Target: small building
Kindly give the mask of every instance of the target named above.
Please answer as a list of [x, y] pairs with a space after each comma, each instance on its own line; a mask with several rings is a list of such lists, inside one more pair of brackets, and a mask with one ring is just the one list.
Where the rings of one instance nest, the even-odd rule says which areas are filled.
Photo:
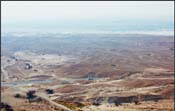
[[28, 63], [25, 64], [25, 69], [32, 69], [32, 64]]

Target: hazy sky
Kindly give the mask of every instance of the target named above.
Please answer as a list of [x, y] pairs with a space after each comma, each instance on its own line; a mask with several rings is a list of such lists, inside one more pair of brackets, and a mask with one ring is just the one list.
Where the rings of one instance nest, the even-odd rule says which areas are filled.
[[130, 1], [82, 1], [27, 1], [1, 1], [1, 15], [2, 29], [3, 31], [14, 30], [43, 30], [74, 31], [87, 31], [87, 30], [91, 31], [96, 30], [101, 31], [105, 30], [109, 31], [126, 30], [143, 30], [147, 30], [158, 29], [162, 30], [167, 29], [172, 29], [174, 24], [174, 1], [142, 1], [138, 2]]

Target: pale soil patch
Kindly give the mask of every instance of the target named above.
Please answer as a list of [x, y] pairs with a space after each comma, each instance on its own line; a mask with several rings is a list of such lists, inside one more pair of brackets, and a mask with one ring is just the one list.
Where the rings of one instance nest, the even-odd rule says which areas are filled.
[[87, 107], [85, 107], [81, 110], [86, 111], [142, 111], [137, 109], [132, 108], [128, 108], [123, 106], [118, 106], [106, 104], [102, 104], [104, 105], [96, 106], [92, 105]]
[[146, 68], [145, 67], [144, 72], [146, 72], [159, 73], [166, 72], [170, 71], [170, 70], [162, 68]]
[[26, 60], [30, 60], [32, 63], [37, 64], [47, 65], [58, 64], [63, 63], [73, 58], [65, 56], [61, 56], [54, 54], [49, 54], [41, 55], [29, 52], [21, 52], [19, 51], [14, 54], [17, 58]]

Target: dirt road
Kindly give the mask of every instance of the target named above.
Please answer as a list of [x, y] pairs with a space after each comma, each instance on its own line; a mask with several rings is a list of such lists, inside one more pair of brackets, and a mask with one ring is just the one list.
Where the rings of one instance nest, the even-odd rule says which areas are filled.
[[63, 109], [65, 111], [74, 111], [65, 106], [57, 103], [52, 100], [48, 97], [47, 96], [46, 94], [42, 93], [36, 93], [37, 96], [42, 98], [43, 99], [47, 101], [51, 104], [59, 108], [59, 109]]

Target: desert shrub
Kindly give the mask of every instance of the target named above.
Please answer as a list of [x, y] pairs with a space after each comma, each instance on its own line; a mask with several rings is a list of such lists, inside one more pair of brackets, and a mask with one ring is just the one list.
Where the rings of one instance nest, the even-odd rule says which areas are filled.
[[47, 94], [53, 94], [55, 92], [51, 89], [47, 89], [45, 90]]
[[34, 99], [36, 96], [34, 95], [35, 93], [35, 91], [31, 90], [33, 91], [29, 91], [26, 93], [27, 97], [27, 98], [29, 101], [30, 103], [30, 100]]
[[20, 98], [21, 96], [21, 95], [17, 93], [17, 94], [14, 95], [15, 98]]
[[158, 102], [158, 99], [155, 99], [154, 102]]
[[42, 102], [42, 98], [39, 97], [39, 99], [38, 97], [36, 101], [38, 102]]
[[116, 65], [115, 64], [111, 64], [111, 66], [115, 67]]
[[85, 106], [85, 105], [79, 102], [74, 102], [77, 106], [77, 107], [81, 108]]
[[2, 111], [4, 110], [5, 111], [14, 111], [12, 107], [9, 105], [5, 103], [2, 103], [1, 101], [0, 108]]
[[117, 101], [114, 101], [115, 106], [117, 106], [121, 105], [121, 103]]
[[96, 106], [99, 106], [101, 104], [97, 102], [93, 102], [92, 104]]
[[140, 101], [136, 100], [134, 101], [135, 105], [138, 105], [140, 103], [138, 102]]

